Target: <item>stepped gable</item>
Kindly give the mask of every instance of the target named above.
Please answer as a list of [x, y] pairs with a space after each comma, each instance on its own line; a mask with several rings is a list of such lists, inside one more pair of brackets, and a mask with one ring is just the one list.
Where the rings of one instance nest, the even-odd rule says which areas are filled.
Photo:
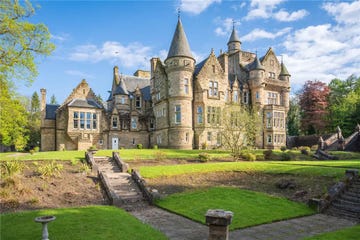
[[168, 59], [172, 57], [188, 57], [194, 59], [191, 53], [187, 38], [183, 28], [181, 21], [179, 17], [177, 24], [173, 37], [168, 54], [167, 59]]

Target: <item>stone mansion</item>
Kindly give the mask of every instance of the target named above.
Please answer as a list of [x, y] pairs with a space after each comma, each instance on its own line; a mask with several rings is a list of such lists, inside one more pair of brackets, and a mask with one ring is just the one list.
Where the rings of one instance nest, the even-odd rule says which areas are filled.
[[142, 144], [146, 148], [157, 145], [161, 148], [170, 148], [185, 149], [200, 148], [205, 143], [209, 148], [221, 146], [221, 112], [229, 104], [237, 105], [240, 109], [243, 105], [258, 106], [262, 117], [261, 131], [256, 141], [259, 148], [277, 148], [286, 145], [286, 118], [289, 107], [290, 75], [282, 61], [280, 63], [271, 47], [261, 59], [254, 53], [242, 50], [241, 42], [234, 27], [227, 44], [228, 50], [217, 57], [212, 49], [207, 58], [196, 64], [191, 52], [183, 26], [179, 17], [167, 58], [163, 61], [158, 58], [152, 58], [150, 72], [138, 70], [133, 76], [119, 74], [118, 67], [114, 67], [112, 84], [110, 93], [106, 103], [101, 102], [84, 79], [79, 84], [61, 105], [54, 105], [46, 104], [46, 90], [41, 88], [41, 108], [42, 112], [41, 131], [41, 151], [62, 150], [82, 150], [94, 145], [99, 149], [135, 148], [137, 144]]

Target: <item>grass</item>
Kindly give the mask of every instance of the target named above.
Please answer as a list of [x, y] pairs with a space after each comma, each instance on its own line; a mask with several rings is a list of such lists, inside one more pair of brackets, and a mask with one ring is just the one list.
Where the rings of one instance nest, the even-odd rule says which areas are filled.
[[253, 171], [277, 174], [294, 174], [306, 176], [316, 176], [339, 177], [343, 177], [346, 168], [339, 168], [329, 167], [324, 164], [323, 166], [301, 165], [296, 164], [296, 162], [227, 162], [222, 163], [211, 163], [193, 164], [179, 165], [157, 166], [148, 166], [140, 167], [140, 172], [143, 177], [148, 178], [155, 178], [165, 176], [171, 176], [194, 173], [203, 173], [225, 171]]
[[343, 160], [323, 161], [292, 161], [288, 162], [272, 161], [272, 163], [283, 164], [297, 165], [314, 166], [332, 167], [349, 168], [356, 168], [360, 169], [360, 159], [358, 160]]
[[161, 207], [196, 221], [203, 223], [205, 223], [205, 218], [204, 216], [208, 209], [222, 209], [233, 212], [234, 216], [230, 228], [232, 230], [271, 222], [286, 219], [312, 214], [315, 212], [304, 204], [296, 203], [283, 198], [274, 197], [262, 193], [232, 188], [222, 187], [215, 187], [205, 190], [200, 190], [175, 194], [169, 196], [161, 200], [158, 200], [156, 204]]
[[304, 240], [349, 240], [359, 240], [360, 238], [360, 225], [356, 225], [356, 226], [351, 227], [336, 231], [327, 233], [320, 234], [312, 237], [305, 238]]
[[1, 232], [0, 239], [15, 240], [19, 239], [26, 240], [41, 239], [41, 224], [34, 222], [34, 218], [38, 216], [48, 215], [52, 215], [56, 216], [56, 220], [48, 225], [50, 239], [64, 240], [71, 239], [103, 240], [112, 239], [151, 239], [155, 240], [160, 239], [167, 239], [163, 234], [147, 225], [142, 223], [131, 215], [118, 208], [107, 206], [89, 206], [89, 207], [43, 210], [14, 213], [1, 215]]
[[[118, 151], [121, 158], [128, 161], [135, 160], [139, 160], [156, 159], [157, 153], [161, 152], [163, 157], [169, 159], [199, 159], [199, 153], [203, 153], [205, 152], [209, 154], [211, 158], [226, 158], [230, 157], [230, 153], [228, 151], [220, 150], [190, 150], [168, 149], [122, 149]], [[85, 158], [85, 151], [51, 151], [47, 152], [37, 152], [33, 154], [27, 153], [0, 153], [0, 160], [73, 160], [80, 160]], [[112, 156], [113, 150], [100, 150], [96, 152], [96, 156]]]

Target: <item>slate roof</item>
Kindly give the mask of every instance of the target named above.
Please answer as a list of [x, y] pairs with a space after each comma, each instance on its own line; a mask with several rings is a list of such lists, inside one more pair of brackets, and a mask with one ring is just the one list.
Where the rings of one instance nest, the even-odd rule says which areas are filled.
[[140, 90], [142, 94], [144, 100], [146, 101], [150, 101], [151, 99], [150, 86], [147, 86], [141, 89]]
[[179, 17], [177, 24], [173, 37], [168, 54], [167, 59], [172, 57], [179, 56], [184, 56], [188, 57], [193, 58], [192, 54], [191, 53], [187, 38], [182, 25], [180, 18]]
[[56, 118], [56, 111], [60, 106], [61, 105], [47, 104], [46, 103], [45, 110], [45, 119], [50, 119], [55, 120]]
[[280, 76], [291, 76], [288, 71], [284, 63], [282, 61], [281, 65], [281, 69]]
[[[130, 91], [131, 93], [132, 91], [133, 93], [138, 86], [143, 94], [147, 91], [149, 92], [148, 94], [150, 95], [150, 79], [148, 78], [142, 78], [134, 76], [126, 75], [122, 75], [121, 77], [121, 81], [120, 83], [113, 92], [109, 91], [109, 97], [107, 101], [111, 101], [114, 95], [120, 94], [124, 95], [128, 95]], [[144, 90], [144, 92], [143, 93], [143, 88], [147, 88], [148, 86], [148, 90]], [[125, 86], [126, 91], [125, 93], [124, 88]]]
[[201, 70], [205, 64], [208, 59], [207, 57], [206, 59], [205, 59], [199, 63], [195, 65], [194, 76], [198, 75]]
[[264, 66], [261, 63], [257, 56], [256, 56], [253, 62], [247, 65], [247, 69], [250, 70], [265, 70]]
[[67, 105], [73, 107], [92, 108], [104, 108], [94, 100], [92, 99], [74, 99]]
[[233, 28], [230, 38], [228, 42], [228, 44], [232, 42], [238, 42], [242, 43], [241, 42], [239, 38], [235, 29], [236, 28]]

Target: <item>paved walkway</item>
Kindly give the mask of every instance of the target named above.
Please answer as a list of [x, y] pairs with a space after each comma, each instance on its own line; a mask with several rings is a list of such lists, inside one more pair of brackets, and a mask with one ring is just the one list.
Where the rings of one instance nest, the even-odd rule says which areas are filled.
[[[321, 233], [334, 231], [357, 224], [348, 220], [322, 214], [318, 214], [310, 216], [256, 226], [230, 232], [230, 240], [281, 240], [294, 240], [301, 239]], [[148, 207], [148, 208], [130, 212], [140, 220], [150, 225], [164, 233], [170, 240], [206, 240], [208, 236], [208, 227], [204, 225], [194, 222], [188, 219], [155, 207]]]

